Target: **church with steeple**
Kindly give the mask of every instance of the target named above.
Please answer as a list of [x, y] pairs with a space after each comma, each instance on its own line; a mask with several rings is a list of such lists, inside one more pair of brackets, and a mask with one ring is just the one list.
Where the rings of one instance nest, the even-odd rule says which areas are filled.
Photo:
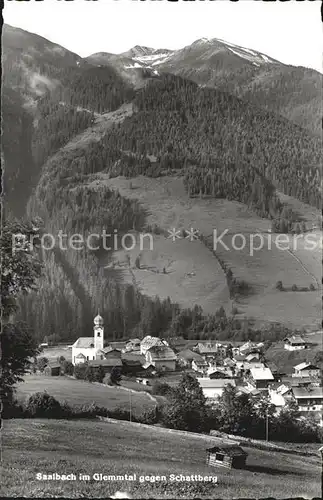
[[72, 347], [72, 361], [73, 365], [90, 361], [104, 358], [104, 327], [103, 318], [98, 314], [94, 319], [94, 325], [93, 327], [94, 333], [93, 337], [81, 337], [76, 340]]

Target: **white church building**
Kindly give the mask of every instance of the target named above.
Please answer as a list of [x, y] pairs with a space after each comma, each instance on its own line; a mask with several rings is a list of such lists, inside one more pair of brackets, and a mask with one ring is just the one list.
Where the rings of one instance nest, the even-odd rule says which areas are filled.
[[73, 365], [96, 359], [104, 359], [104, 353], [100, 351], [102, 351], [104, 347], [104, 333], [103, 318], [98, 314], [94, 319], [94, 337], [82, 337], [78, 338], [72, 346], [72, 361]]

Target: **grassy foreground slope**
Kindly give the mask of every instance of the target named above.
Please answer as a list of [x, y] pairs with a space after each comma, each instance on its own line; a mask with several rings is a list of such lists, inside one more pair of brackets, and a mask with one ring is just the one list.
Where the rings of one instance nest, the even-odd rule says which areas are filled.
[[[84, 421], [6, 420], [3, 438], [3, 477], [2, 492], [3, 496], [46, 497], [62, 496], [71, 498], [88, 497], [107, 497], [118, 490], [130, 492], [136, 498], [236, 498], [263, 498], [320, 497], [320, 468], [319, 457], [276, 453], [248, 448], [247, 469], [226, 471], [221, 468], [211, 468], [205, 465], [206, 448], [215, 443], [214, 439], [170, 433], [163, 429], [141, 427], [133, 424]], [[211, 483], [169, 483], [169, 474], [218, 476], [218, 487]], [[79, 473], [91, 475], [98, 473], [112, 475], [137, 474], [137, 481], [79, 481]], [[77, 481], [55, 481], [37, 480], [36, 476], [39, 472], [46, 474], [62, 474], [75, 473]], [[157, 483], [140, 482], [139, 476], [157, 476], [166, 475], [166, 481]]]

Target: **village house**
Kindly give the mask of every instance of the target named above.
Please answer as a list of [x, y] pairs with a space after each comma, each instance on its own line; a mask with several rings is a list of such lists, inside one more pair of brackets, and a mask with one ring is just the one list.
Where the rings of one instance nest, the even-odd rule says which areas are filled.
[[259, 352], [263, 347], [264, 345], [264, 343], [260, 342], [261, 343], [250, 342], [252, 341], [247, 341], [247, 342], [240, 346], [239, 349], [240, 354], [247, 355], [251, 353]]
[[217, 357], [218, 351], [218, 344], [216, 343], [207, 343], [199, 342], [197, 346], [197, 349], [200, 355], [206, 360], [211, 359], [215, 359], [213, 358]]
[[125, 346], [124, 351], [125, 352], [137, 351], [140, 352], [141, 340], [137, 338], [133, 339], [131, 339], [127, 342]]
[[151, 348], [157, 346], [161, 346], [159, 347], [165, 346], [169, 346], [167, 342], [163, 339], [158, 338], [158, 337], [147, 336], [141, 341], [140, 348], [140, 354], [146, 355], [146, 352]]
[[285, 349], [290, 351], [301, 350], [306, 348], [306, 343], [304, 339], [300, 336], [298, 335], [296, 336], [292, 336], [284, 339], [284, 347]]
[[183, 351], [178, 352], [177, 356], [178, 364], [183, 367], [188, 368], [186, 367], [190, 368], [192, 367], [192, 363], [194, 360], [198, 362], [204, 362], [204, 360], [202, 356], [196, 352], [191, 351], [193, 350], [187, 349], [181, 350]]
[[228, 385], [233, 385], [231, 386], [236, 387], [235, 381], [231, 379], [217, 379], [201, 378], [197, 378], [198, 381], [202, 389], [204, 395], [207, 400], [212, 401], [216, 400], [222, 395], [224, 388]]
[[222, 371], [219, 369], [213, 369], [213, 371], [208, 371], [207, 376], [211, 379], [228, 379], [233, 378], [232, 372], [228, 373], [230, 372], [224, 370]]
[[320, 368], [309, 362], [304, 362], [295, 366], [294, 367], [294, 372], [292, 375], [293, 377], [297, 377], [301, 378], [306, 377], [320, 377]]
[[319, 421], [321, 426], [322, 419], [323, 403], [323, 391], [322, 387], [308, 386], [306, 387], [293, 387], [293, 394], [298, 406], [301, 415], [306, 417], [311, 415]]
[[270, 369], [267, 367], [263, 366], [261, 367], [251, 368], [248, 375], [246, 377], [247, 381], [249, 384], [257, 389], [259, 389], [263, 390], [268, 388], [268, 385], [274, 381], [274, 378], [272, 374]]
[[208, 363], [202, 358], [202, 360], [193, 360], [191, 366], [194, 371], [201, 374], [205, 374], [206, 375], [208, 367]]
[[104, 333], [103, 318], [98, 314], [94, 319], [94, 337], [82, 337], [78, 338], [72, 346], [72, 362], [74, 366], [79, 363], [83, 363], [88, 361], [95, 360], [100, 351], [104, 348]]
[[162, 345], [157, 344], [151, 347], [145, 351], [145, 355], [146, 363], [154, 366], [157, 371], [176, 371], [176, 362], [177, 358], [175, 353], [169, 346], [164, 343], [160, 344]]

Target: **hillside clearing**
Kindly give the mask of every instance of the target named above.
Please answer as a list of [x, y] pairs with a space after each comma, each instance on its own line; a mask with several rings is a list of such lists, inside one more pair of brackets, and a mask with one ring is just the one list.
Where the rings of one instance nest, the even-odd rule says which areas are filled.
[[[295, 284], [299, 287], [308, 287], [312, 284], [317, 288], [318, 279], [320, 275], [321, 249], [309, 250], [304, 249], [304, 241], [300, 240], [299, 247], [295, 251], [290, 237], [291, 251], [279, 249], [275, 243], [277, 235], [269, 235], [270, 221], [259, 217], [241, 203], [220, 199], [209, 199], [189, 198], [185, 190], [182, 178], [171, 177], [151, 178], [140, 176], [130, 180], [123, 177], [110, 178], [102, 173], [89, 185], [93, 187], [103, 185], [119, 191], [126, 198], [137, 199], [148, 213], [147, 224], [156, 225], [166, 231], [170, 229], [196, 229], [213, 243], [215, 229], [219, 238], [223, 231], [228, 231], [221, 240], [229, 249], [218, 242], [216, 246], [216, 254], [232, 269], [234, 276], [252, 285], [253, 293], [246, 297], [239, 299], [237, 306], [242, 315], [255, 318], [262, 323], [279, 322], [293, 328], [316, 328], [320, 317], [320, 291], [279, 293], [275, 288], [277, 281], [281, 280], [287, 288]], [[154, 251], [135, 249], [129, 253], [134, 257], [141, 253], [145, 267], [162, 268], [170, 259], [173, 269], [180, 269], [168, 277], [155, 273], [134, 269], [132, 277], [128, 276], [128, 280], [135, 278], [140, 289], [148, 295], [168, 295], [174, 300], [184, 305], [194, 300], [209, 312], [224, 304], [228, 307], [228, 295], [225, 291], [224, 275], [219, 268], [219, 264], [210, 251], [211, 259], [200, 249], [202, 242], [179, 239], [174, 243], [165, 236], [154, 236]], [[263, 249], [250, 253], [250, 237], [255, 234], [264, 240]], [[233, 247], [232, 239], [235, 234], [242, 234], [246, 239], [246, 246], [240, 250]], [[205, 288], [194, 288], [194, 280], [204, 282]], [[188, 272], [195, 273], [194, 279], [183, 279]], [[241, 236], [235, 242], [236, 247], [241, 246]], [[318, 215], [319, 211], [313, 208], [311, 213]], [[259, 240], [255, 239], [254, 246], [259, 245]], [[117, 254], [116, 259], [123, 258], [122, 254]], [[182, 290], [178, 294], [177, 285]], [[176, 283], [171, 285], [171, 280]]]
[[[306, 457], [277, 452], [270, 452], [244, 447], [248, 453], [246, 470], [225, 470], [221, 468], [211, 468], [205, 465], [206, 449], [214, 443], [214, 439], [205, 439], [194, 436], [173, 434], [164, 430], [130, 425], [125, 422], [115, 423], [84, 421], [5, 420], [5, 431], [3, 435], [3, 475], [2, 494], [6, 496], [43, 497], [63, 496], [71, 498], [88, 497], [107, 497], [118, 490], [130, 492], [134, 498], [265, 498], [269, 496], [277, 498], [303, 497], [308, 498], [318, 497], [320, 486], [320, 457]], [[169, 474], [218, 476], [218, 486], [208, 483], [170, 483]], [[94, 473], [113, 475], [137, 474], [137, 481], [79, 481], [79, 473], [88, 474], [91, 478]], [[75, 473], [77, 481], [55, 481], [37, 480], [35, 475], [40, 472], [46, 474], [62, 474]], [[139, 482], [139, 476], [166, 476], [166, 482]]]

